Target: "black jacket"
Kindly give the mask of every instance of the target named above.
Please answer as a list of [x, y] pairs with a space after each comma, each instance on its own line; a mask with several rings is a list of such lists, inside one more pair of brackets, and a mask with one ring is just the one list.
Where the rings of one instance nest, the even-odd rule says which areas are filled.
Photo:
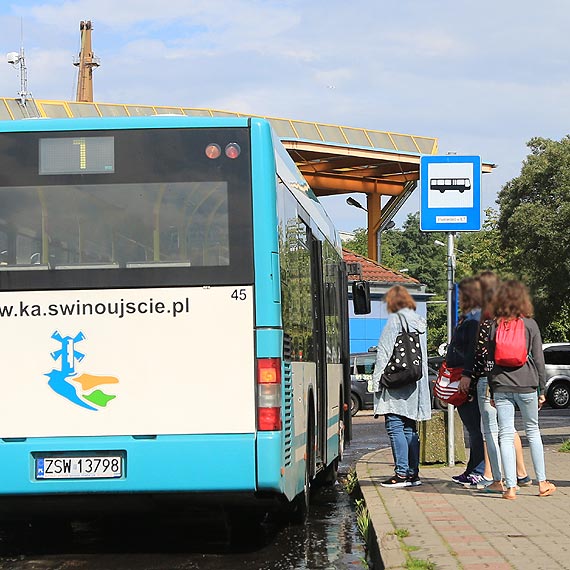
[[464, 371], [464, 375], [471, 376], [474, 364], [475, 351], [481, 313], [480, 309], [475, 309], [461, 316], [453, 334], [446, 356], [446, 363], [448, 367], [455, 368], [461, 367]]

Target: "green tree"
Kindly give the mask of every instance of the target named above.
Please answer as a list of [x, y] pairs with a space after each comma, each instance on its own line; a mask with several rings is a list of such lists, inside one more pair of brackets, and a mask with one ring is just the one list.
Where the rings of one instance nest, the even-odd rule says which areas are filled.
[[400, 231], [396, 229], [382, 233], [382, 259], [384, 264], [395, 269], [407, 268], [410, 275], [427, 285], [428, 290], [433, 293], [444, 293], [446, 288], [446, 249], [435, 244], [434, 240], [445, 240], [445, 234], [440, 232], [420, 232], [419, 212], [409, 214]]
[[363, 256], [368, 257], [368, 246], [367, 242], [368, 238], [368, 233], [366, 228], [358, 228], [353, 231], [354, 237], [350, 240], [343, 241], [343, 247], [355, 253]]
[[[409, 214], [401, 229], [393, 229], [382, 232], [381, 240], [382, 254], [382, 265], [397, 270], [406, 269], [408, 274], [428, 286], [430, 292], [438, 294], [444, 294], [446, 289], [446, 249], [435, 244], [434, 240], [446, 240], [445, 233], [441, 232], [420, 232], [419, 212]], [[367, 229], [359, 228], [354, 231], [354, 238], [343, 244], [344, 248], [367, 257]]]
[[482, 230], [477, 232], [466, 232], [459, 234], [456, 242], [458, 250], [457, 256], [456, 279], [459, 280], [464, 277], [476, 274], [484, 270], [493, 270], [504, 278], [512, 275], [509, 252], [504, 249], [501, 242], [501, 236], [498, 228], [499, 212], [489, 207], [485, 212], [485, 218], [482, 225]]
[[570, 321], [566, 318], [570, 310], [567, 302], [570, 292], [570, 186], [570, 136], [558, 141], [542, 138], [534, 138], [529, 141], [530, 152], [523, 164], [520, 175], [507, 183], [499, 193], [500, 214], [497, 225], [501, 238], [501, 243], [509, 259], [513, 272], [529, 286], [533, 295], [537, 319], [542, 328], [545, 339], [550, 337], [554, 340], [567, 340], [570, 336]]
[[446, 248], [436, 244], [435, 240], [444, 241], [446, 237], [445, 233], [437, 232], [421, 232], [420, 227], [420, 220], [419, 213], [409, 214], [400, 231], [388, 231], [385, 236], [386, 252], [382, 255], [387, 265], [397, 268], [407, 268], [409, 275], [426, 285], [427, 292], [435, 295], [428, 302], [427, 318], [428, 322], [428, 350], [429, 354], [435, 354], [439, 345], [447, 339], [447, 320], [446, 305], [441, 302], [446, 300], [447, 282], [447, 253]]
[[[398, 238], [389, 239], [390, 232], [394, 232], [393, 236], [398, 235], [399, 230], [388, 230], [383, 232], [381, 237], [382, 241], [382, 252], [381, 259], [382, 265], [389, 267], [392, 269], [400, 268], [404, 268], [405, 264], [405, 260], [394, 248], [399, 242]], [[366, 228], [358, 228], [353, 231], [354, 237], [350, 240], [344, 241], [343, 247], [353, 252], [368, 258], [368, 232]]]

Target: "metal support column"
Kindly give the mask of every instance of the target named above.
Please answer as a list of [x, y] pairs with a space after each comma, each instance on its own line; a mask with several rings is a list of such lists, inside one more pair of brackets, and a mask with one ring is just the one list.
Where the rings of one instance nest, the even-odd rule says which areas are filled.
[[380, 233], [381, 211], [381, 196], [378, 194], [367, 194], [368, 229], [368, 257], [380, 263]]

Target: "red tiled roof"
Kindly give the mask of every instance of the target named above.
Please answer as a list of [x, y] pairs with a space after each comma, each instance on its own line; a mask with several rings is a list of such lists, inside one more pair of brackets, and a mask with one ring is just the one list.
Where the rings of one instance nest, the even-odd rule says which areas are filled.
[[346, 263], [360, 263], [362, 271], [362, 279], [366, 281], [386, 283], [398, 283], [419, 284], [419, 281], [405, 274], [381, 265], [370, 259], [345, 249], [343, 249], [343, 258]]

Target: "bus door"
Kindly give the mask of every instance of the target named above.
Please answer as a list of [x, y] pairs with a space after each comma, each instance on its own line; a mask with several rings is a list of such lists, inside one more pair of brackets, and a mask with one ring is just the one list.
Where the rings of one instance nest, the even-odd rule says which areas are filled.
[[316, 401], [317, 415], [316, 419], [317, 439], [316, 460], [317, 466], [325, 461], [327, 429], [327, 413], [326, 366], [326, 334], [323, 290], [322, 259], [322, 243], [309, 231], [309, 236], [311, 260], [311, 284], [313, 319], [313, 335], [315, 351], [316, 375]]

